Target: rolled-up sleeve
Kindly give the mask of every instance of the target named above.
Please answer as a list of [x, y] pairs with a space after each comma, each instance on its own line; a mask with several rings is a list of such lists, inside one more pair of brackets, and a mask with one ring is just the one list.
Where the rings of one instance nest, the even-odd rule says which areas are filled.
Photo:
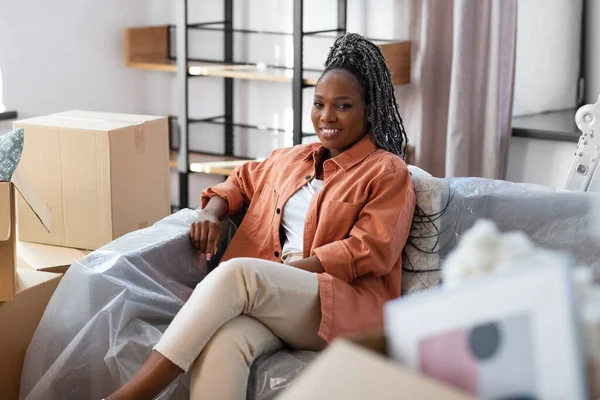
[[415, 207], [415, 196], [411, 177], [407, 167], [402, 168], [386, 173], [373, 182], [370, 196], [358, 215], [357, 220], [351, 230], [348, 238], [336, 241], [314, 249], [315, 254], [319, 259], [326, 272], [346, 282], [350, 282], [362, 276], [369, 275], [374, 277], [383, 276], [389, 273], [400, 256], [408, 238]]
[[228, 202], [229, 210], [227, 215], [228, 217], [239, 213], [245, 205], [250, 203], [266, 169], [272, 156], [261, 162], [253, 161], [249, 161], [238, 167], [231, 173], [225, 182], [212, 186], [202, 192], [201, 199], [201, 208], [204, 208], [212, 197], [216, 195], [220, 196]]

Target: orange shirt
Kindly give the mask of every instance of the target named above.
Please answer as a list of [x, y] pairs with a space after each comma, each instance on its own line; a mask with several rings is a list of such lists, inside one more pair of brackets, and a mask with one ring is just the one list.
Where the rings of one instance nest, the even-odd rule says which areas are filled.
[[[303, 257], [317, 255], [325, 271], [318, 274], [322, 315], [319, 335], [328, 342], [338, 336], [363, 330], [383, 327], [383, 303], [400, 295], [402, 251], [408, 238], [415, 206], [415, 194], [409, 171], [400, 157], [376, 147], [368, 135], [337, 157], [325, 161], [323, 166], [324, 176], [324, 187], [311, 201], [305, 222]], [[223, 256], [222, 261], [237, 257], [252, 257], [281, 262], [282, 241], [280, 235], [281, 211], [289, 198], [309, 180], [315, 177], [317, 164], [324, 149], [319, 143], [275, 150], [270, 157], [261, 162], [248, 162], [234, 171], [226, 181], [204, 191], [202, 195], [202, 207], [206, 206], [210, 197], [218, 195], [229, 202], [229, 216], [238, 213], [249, 204], [246, 215]]]

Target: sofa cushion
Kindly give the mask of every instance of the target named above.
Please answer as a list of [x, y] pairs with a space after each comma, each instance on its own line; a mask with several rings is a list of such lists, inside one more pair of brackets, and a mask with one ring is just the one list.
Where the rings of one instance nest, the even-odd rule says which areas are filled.
[[431, 287], [437, 285], [440, 280], [440, 258], [438, 252], [441, 246], [439, 232], [441, 228], [441, 213], [448, 202], [449, 189], [444, 179], [434, 178], [423, 170], [410, 166], [411, 173], [415, 189], [417, 206], [411, 229], [409, 240], [405, 248], [403, 259], [402, 294], [406, 294]]
[[7, 182], [11, 181], [13, 174], [17, 167], [20, 160], [23, 149], [24, 139], [24, 129], [17, 129], [5, 135], [0, 136], [0, 182], [4, 181]]

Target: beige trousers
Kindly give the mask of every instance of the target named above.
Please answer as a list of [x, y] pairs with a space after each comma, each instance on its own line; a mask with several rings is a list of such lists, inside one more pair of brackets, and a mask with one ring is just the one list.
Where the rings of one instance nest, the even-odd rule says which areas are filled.
[[258, 356], [281, 348], [285, 343], [295, 348], [310, 350], [321, 350], [326, 344], [317, 334], [321, 317], [317, 275], [283, 264], [258, 259], [238, 258], [223, 263], [198, 284], [192, 295], [165, 332], [155, 349], [186, 372], [193, 365], [190, 399], [245, 399], [250, 368], [253, 362]]

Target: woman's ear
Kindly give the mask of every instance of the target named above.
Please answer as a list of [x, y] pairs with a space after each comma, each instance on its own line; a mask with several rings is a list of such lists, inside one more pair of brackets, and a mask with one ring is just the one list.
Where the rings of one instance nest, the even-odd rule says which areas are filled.
[[370, 120], [372, 107], [371, 105], [367, 105], [366, 107], [365, 105], [365, 120], [367, 127], [367, 128], [370, 132], [371, 128], [371, 124], [372, 125]]
[[365, 105], [365, 118], [367, 121], [368, 122], [371, 115], [372, 106], [370, 105]]

